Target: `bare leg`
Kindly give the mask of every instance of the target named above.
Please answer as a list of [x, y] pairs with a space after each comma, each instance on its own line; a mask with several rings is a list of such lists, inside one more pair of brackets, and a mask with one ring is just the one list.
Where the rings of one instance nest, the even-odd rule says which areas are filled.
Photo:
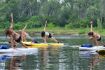
[[95, 45], [98, 46], [99, 46], [99, 43], [95, 38], [94, 42], [95, 40]]
[[16, 49], [17, 43], [14, 39], [13, 42], [13, 48]]
[[20, 33], [21, 37], [21, 41], [26, 41], [26, 39], [27, 33], [25, 31], [21, 31]]
[[47, 36], [43, 37], [42, 37], [44, 41], [44, 43], [47, 43]]
[[17, 43], [13, 42], [11, 43], [10, 44], [13, 49], [16, 49]]
[[[22, 42], [26, 41], [26, 39], [27, 33], [25, 31], [21, 31], [20, 33], [21, 37], [21, 41], [24, 41]], [[24, 48], [28, 48], [26, 46], [22, 44], [23, 49]]]
[[105, 44], [103, 42], [97, 41], [99, 45], [105, 46]]
[[10, 37], [9, 43], [11, 47], [15, 49], [16, 47], [17, 42], [16, 44], [15, 40], [13, 40], [13, 37], [11, 36]]
[[57, 43], [59, 43], [58, 40], [57, 41], [54, 37], [50, 38]]
[[23, 48], [29, 48], [23, 44], [22, 45]]
[[94, 45], [98, 46], [99, 45], [98, 41], [94, 38], [92, 38], [91, 41], [92, 41]]

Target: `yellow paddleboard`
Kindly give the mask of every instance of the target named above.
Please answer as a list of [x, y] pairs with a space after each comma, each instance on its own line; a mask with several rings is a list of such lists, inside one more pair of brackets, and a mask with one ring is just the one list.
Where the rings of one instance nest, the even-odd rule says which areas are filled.
[[101, 50], [97, 50], [96, 52], [100, 55], [104, 55], [105, 57], [105, 49]]
[[64, 45], [64, 43], [39, 43], [27, 42], [22, 42], [23, 45], [30, 48], [46, 48], [50, 46], [53, 47], [59, 47]]

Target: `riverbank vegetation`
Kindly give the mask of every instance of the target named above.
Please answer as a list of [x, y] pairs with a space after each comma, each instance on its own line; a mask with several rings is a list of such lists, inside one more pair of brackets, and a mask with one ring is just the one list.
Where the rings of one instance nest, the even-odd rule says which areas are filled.
[[104, 14], [105, 10], [104, 4], [105, 2], [104, 0], [70, 0], [0, 0], [0, 28], [2, 32], [2, 29], [7, 28], [9, 27], [10, 19], [10, 13], [13, 13], [14, 19], [14, 29], [18, 30], [23, 28], [26, 24], [28, 24], [27, 29], [27, 31], [41, 32], [39, 31], [43, 30], [43, 28], [45, 24], [46, 20], [48, 22], [47, 25], [47, 29], [58, 34], [75, 34], [73, 33], [83, 34], [87, 33], [89, 31], [90, 23], [91, 19], [93, 22], [93, 26], [97, 32], [101, 33], [103, 36], [105, 33], [105, 12]]
[[[88, 31], [89, 33], [90, 28], [69, 28], [59, 27], [55, 27], [53, 28], [47, 27], [47, 31], [48, 31], [54, 34], [55, 35], [87, 35]], [[40, 32], [44, 30], [42, 29], [45, 27], [40, 27], [42, 28], [36, 28], [26, 29], [26, 30], [29, 34], [33, 36], [38, 35], [40, 35]], [[102, 29], [94, 28], [94, 31], [98, 33], [103, 36], [105, 36], [105, 29]], [[5, 29], [0, 29], [0, 35], [4, 35], [5, 31], [4, 33]], [[17, 30], [16, 28], [15, 31], [19, 31], [19, 29]], [[20, 29], [22, 29], [21, 27]]]

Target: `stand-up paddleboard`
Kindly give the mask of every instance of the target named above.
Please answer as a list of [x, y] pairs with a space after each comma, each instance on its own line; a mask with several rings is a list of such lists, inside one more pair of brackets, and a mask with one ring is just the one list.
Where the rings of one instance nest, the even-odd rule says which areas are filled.
[[[23, 57], [28, 55], [38, 55], [38, 52], [37, 51], [35, 51], [35, 48], [33, 48], [34, 50], [30, 49], [30, 51], [29, 51], [29, 48], [28, 51], [26, 51], [24, 50], [25, 52], [22, 51], [22, 52], [14, 52], [14, 53], [6, 52], [6, 53], [0, 53], [0, 62], [4, 62], [14, 57], [21, 57], [21, 56]], [[23, 49], [22, 50], [23, 50]]]
[[84, 51], [92, 51], [101, 50], [105, 49], [105, 47], [103, 46], [93, 46], [90, 44], [84, 44], [80, 46], [79, 49], [79, 50]]
[[38, 53], [38, 49], [36, 48], [18, 48], [12, 49], [14, 48], [11, 48], [7, 49], [0, 49], [0, 53], [21, 53], [19, 54], [26, 53], [24, 54], [29, 53]]
[[0, 44], [0, 53], [38, 53], [38, 49], [36, 48], [15, 48], [15, 49], [10, 47], [10, 45], [8, 44]]
[[22, 42], [23, 45], [27, 47], [34, 48], [42, 48], [46, 47], [46, 48], [50, 46], [53, 47], [57, 47], [64, 46], [64, 43], [39, 43], [27, 42]]
[[79, 47], [79, 50], [83, 51], [87, 51], [85, 50], [90, 51], [94, 51], [92, 50], [96, 51], [94, 50], [100, 50], [105, 49], [105, 47], [101, 46], [94, 46], [92, 47]]
[[95, 51], [100, 55], [105, 56], [105, 49], [102, 49], [100, 50]]
[[0, 49], [9, 49], [10, 47], [10, 45], [6, 43], [4, 44], [0, 44]]

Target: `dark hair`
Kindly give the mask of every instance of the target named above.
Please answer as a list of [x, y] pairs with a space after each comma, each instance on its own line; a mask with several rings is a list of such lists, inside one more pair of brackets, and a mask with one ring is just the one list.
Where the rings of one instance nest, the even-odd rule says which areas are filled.
[[11, 35], [13, 30], [11, 29], [6, 29], [5, 32], [6, 36]]
[[93, 32], [89, 32], [88, 34], [89, 36], [93, 36], [94, 33]]
[[45, 37], [45, 31], [42, 31], [41, 33], [41, 37]]

